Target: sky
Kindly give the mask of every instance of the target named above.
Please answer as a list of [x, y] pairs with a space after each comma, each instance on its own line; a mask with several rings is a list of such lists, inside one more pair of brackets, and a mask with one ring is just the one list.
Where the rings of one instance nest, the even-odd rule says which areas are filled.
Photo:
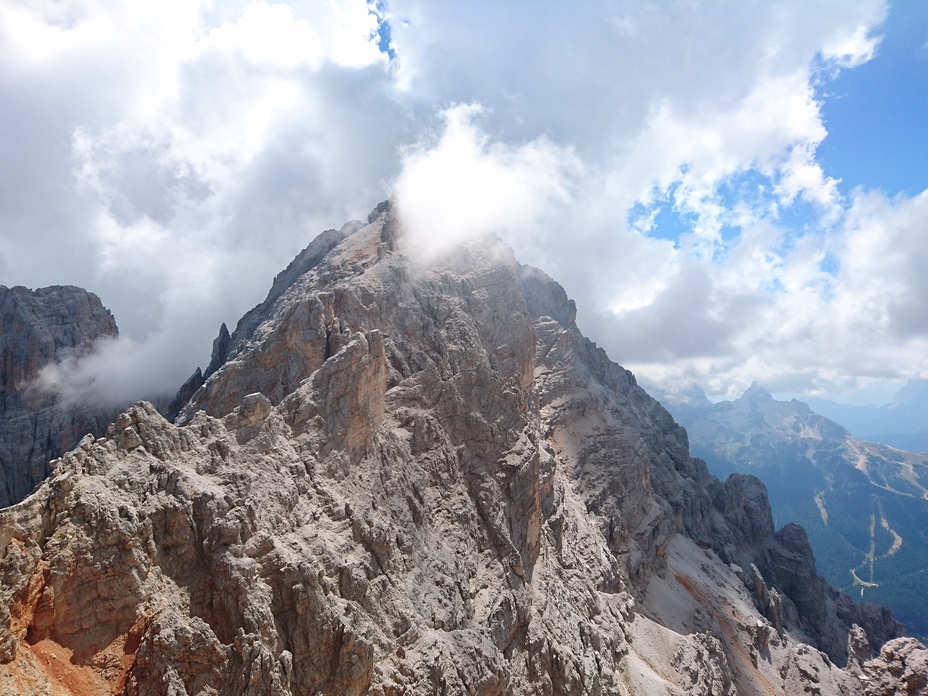
[[694, 380], [715, 398], [736, 396], [755, 380], [774, 392], [886, 401], [905, 379], [928, 376], [928, 7], [924, 0], [713, 1], [457, 2], [406, 0], [230, 1], [4, 0], [0, 3], [0, 285], [76, 284], [97, 293], [114, 314], [122, 335], [90, 357], [49, 371], [46, 380], [61, 390], [127, 401], [174, 388], [206, 362], [220, 323], [230, 324], [264, 298], [274, 276], [319, 232], [365, 216], [380, 201], [394, 195], [409, 229], [409, 252], [427, 260], [463, 237], [493, 230], [512, 245], [520, 261], [544, 268], [577, 301], [579, 328], [644, 381], [669, 387]]

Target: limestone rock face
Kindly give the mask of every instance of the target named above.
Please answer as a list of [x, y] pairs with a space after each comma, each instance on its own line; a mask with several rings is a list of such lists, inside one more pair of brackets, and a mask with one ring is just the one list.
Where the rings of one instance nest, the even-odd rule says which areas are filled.
[[928, 649], [918, 641], [912, 638], [900, 638], [888, 642], [883, 647], [878, 658], [864, 664], [865, 696], [899, 696], [903, 695], [920, 696], [928, 696]]
[[94, 294], [73, 286], [56, 286], [32, 290], [22, 287], [0, 287], [0, 506], [6, 506], [23, 500], [50, 472], [49, 461], [75, 445], [88, 432], [103, 433], [113, 416], [113, 410], [61, 404], [54, 396], [30, 388], [41, 368], [50, 363], [76, 356], [91, 349], [97, 340], [117, 337], [118, 332], [114, 318]]
[[714, 529], [713, 546], [725, 562], [749, 570], [745, 575], [745, 583], [751, 589], [757, 609], [777, 630], [789, 626], [800, 627], [807, 640], [841, 666], [848, 662], [849, 633], [856, 624], [867, 641], [867, 650], [874, 654], [886, 640], [907, 633], [886, 607], [870, 604], [856, 604], [846, 595], [832, 587], [817, 573], [815, 558], [803, 527], [790, 523], [775, 532], [770, 509], [762, 484], [755, 477], [733, 474], [724, 482], [711, 484], [714, 504], [725, 520]]
[[[766, 525], [764, 489], [752, 482], [724, 489], [688, 451], [686, 433], [627, 373], [578, 332], [564, 291], [540, 272], [518, 266], [510, 250], [493, 237], [471, 241], [428, 267], [413, 264], [403, 252], [402, 228], [389, 205], [381, 205], [366, 225], [325, 234], [220, 346], [173, 425], [143, 402], [119, 417], [99, 440], [89, 437], [63, 458], [54, 475], [27, 499], [0, 516], [0, 691], [60, 693], [60, 684], [81, 681], [87, 693], [154, 694], [611, 694], [858, 693], [862, 670], [842, 670], [812, 644], [794, 603], [776, 628], [760, 614], [745, 576], [719, 553], [786, 547]], [[855, 626], [852, 644], [866, 640]]]

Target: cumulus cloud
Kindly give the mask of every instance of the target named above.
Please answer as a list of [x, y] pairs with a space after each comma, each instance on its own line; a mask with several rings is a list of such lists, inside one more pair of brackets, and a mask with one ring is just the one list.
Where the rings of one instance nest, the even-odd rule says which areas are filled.
[[[385, 96], [390, 69], [376, 37], [378, 19], [364, 0], [344, 0], [296, 6], [264, 2], [168, 2], [156, 3], [82, 2], [68, 3], [11, 3], [0, 8], [0, 107], [10, 145], [0, 166], [0, 185], [9, 195], [0, 206], [0, 256], [21, 260], [0, 282], [33, 286], [72, 282], [97, 292], [116, 316], [122, 338], [79, 363], [72, 361], [47, 379], [65, 393], [82, 384], [129, 399], [176, 388], [194, 368], [208, 360], [210, 342], [222, 320], [230, 323], [263, 297], [272, 277], [320, 230], [366, 214], [372, 202], [384, 198], [385, 161], [395, 161], [398, 108]], [[379, 103], [369, 113], [357, 107], [364, 99]], [[357, 132], [369, 132], [370, 140], [356, 139]]]
[[642, 2], [550, 4], [339, 0], [317, 3], [236, 0], [230, 2], [75, 0], [68, 3], [14, 1], [0, 7], [0, 119], [5, 148], [0, 170], [0, 282], [35, 286], [69, 282], [92, 289], [113, 310], [125, 338], [83, 363], [47, 377], [64, 392], [94, 383], [130, 398], [181, 379], [205, 361], [220, 321], [231, 323], [262, 298], [275, 274], [319, 231], [359, 217], [394, 191], [409, 230], [408, 246], [425, 259], [466, 235], [494, 230], [515, 246], [519, 259], [546, 268], [579, 303], [581, 327], [620, 361], [651, 379], [695, 378], [716, 393], [737, 392], [756, 378], [768, 384], [820, 389], [866, 379], [927, 375], [924, 274], [926, 200], [859, 191], [844, 196], [816, 153], [828, 136], [818, 95], [838, 70], [852, 70], [878, 53], [883, 0], [762, 3]]
[[743, 212], [725, 205], [720, 200], [719, 185], [734, 176], [753, 169], [771, 178], [774, 205], [789, 205], [798, 195], [832, 212], [838, 197], [834, 180], [827, 178], [813, 158], [815, 150], [826, 134], [806, 70], [787, 75], [763, 77], [742, 99], [721, 110], [714, 105], [686, 115], [676, 114], [669, 100], [659, 106], [637, 138], [629, 154], [611, 175], [610, 187], [647, 206], [657, 198], [670, 198], [675, 210], [693, 217], [692, 231], [697, 247], [709, 253], [713, 252], [720, 241], [722, 226]]
[[[927, 215], [925, 193], [913, 199], [901, 197], [890, 199], [880, 193], [857, 191], [839, 225], [790, 241], [788, 231], [763, 222], [766, 232], [745, 231], [722, 262], [709, 267], [714, 279], [714, 294], [704, 309], [706, 319], [697, 322], [696, 331], [711, 331], [712, 335], [728, 335], [731, 345], [715, 353], [692, 351], [692, 360], [677, 361], [634, 355], [631, 362], [655, 381], [695, 380], [724, 395], [736, 395], [755, 379], [778, 391], [843, 391], [880, 379], [898, 380], [926, 373], [928, 340], [926, 287], [921, 270], [928, 257], [921, 230]], [[711, 326], [713, 318], [721, 318], [723, 330]]]
[[549, 217], [553, 206], [570, 203], [572, 181], [580, 172], [580, 162], [569, 148], [560, 147], [543, 138], [515, 146], [497, 142], [493, 143], [475, 122], [483, 110], [478, 104], [452, 106], [443, 112], [444, 129], [435, 144], [418, 143], [404, 152], [402, 171], [395, 184], [396, 202], [405, 227], [404, 245], [407, 251], [418, 259], [429, 261], [468, 238], [490, 232], [501, 233], [512, 241], [534, 229], [539, 221]]
[[913, 341], [923, 348], [928, 340], [928, 288], [924, 271], [928, 262], [928, 241], [924, 233], [928, 212], [928, 191], [913, 198], [899, 197], [891, 200], [879, 192], [858, 192], [849, 213], [840, 258], [842, 263], [839, 292], [835, 300], [847, 322], [860, 327], [877, 326], [885, 341], [904, 345]]

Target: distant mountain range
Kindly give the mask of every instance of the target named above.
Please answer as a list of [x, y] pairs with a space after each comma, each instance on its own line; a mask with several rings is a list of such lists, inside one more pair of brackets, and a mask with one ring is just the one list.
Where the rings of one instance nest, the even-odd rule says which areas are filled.
[[857, 406], [838, 403], [827, 399], [809, 398], [805, 400], [814, 411], [844, 426], [858, 439], [882, 443], [904, 450], [928, 453], [928, 379], [909, 380], [889, 404], [878, 406]]
[[[779, 401], [755, 384], [736, 400], [712, 404], [698, 386], [677, 394], [654, 394], [688, 432], [692, 454], [706, 460], [711, 473], [723, 478], [733, 473], [753, 473], [766, 484], [776, 525], [797, 522], [806, 529], [821, 571], [831, 583], [855, 597], [890, 606], [914, 635], [928, 635], [928, 454], [903, 451], [884, 444], [862, 441], [839, 424], [813, 411], [806, 403], [797, 400]], [[926, 382], [911, 383], [890, 406], [871, 410], [900, 428], [917, 422], [918, 405], [926, 403]], [[889, 413], [899, 414], [892, 422]]]

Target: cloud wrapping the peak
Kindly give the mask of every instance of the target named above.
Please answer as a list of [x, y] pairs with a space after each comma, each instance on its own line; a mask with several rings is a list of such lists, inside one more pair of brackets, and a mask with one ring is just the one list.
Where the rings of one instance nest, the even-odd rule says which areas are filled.
[[483, 108], [474, 104], [454, 106], [443, 111], [444, 129], [435, 144], [418, 143], [405, 151], [402, 160], [403, 169], [394, 186], [397, 207], [404, 225], [404, 243], [406, 251], [416, 258], [426, 261], [433, 260], [454, 245], [474, 236], [490, 233], [500, 233], [514, 240], [533, 231], [540, 220], [549, 216], [553, 207], [570, 203], [572, 182], [581, 172], [580, 162], [569, 148], [560, 147], [543, 138], [515, 146], [491, 141], [476, 122]]

